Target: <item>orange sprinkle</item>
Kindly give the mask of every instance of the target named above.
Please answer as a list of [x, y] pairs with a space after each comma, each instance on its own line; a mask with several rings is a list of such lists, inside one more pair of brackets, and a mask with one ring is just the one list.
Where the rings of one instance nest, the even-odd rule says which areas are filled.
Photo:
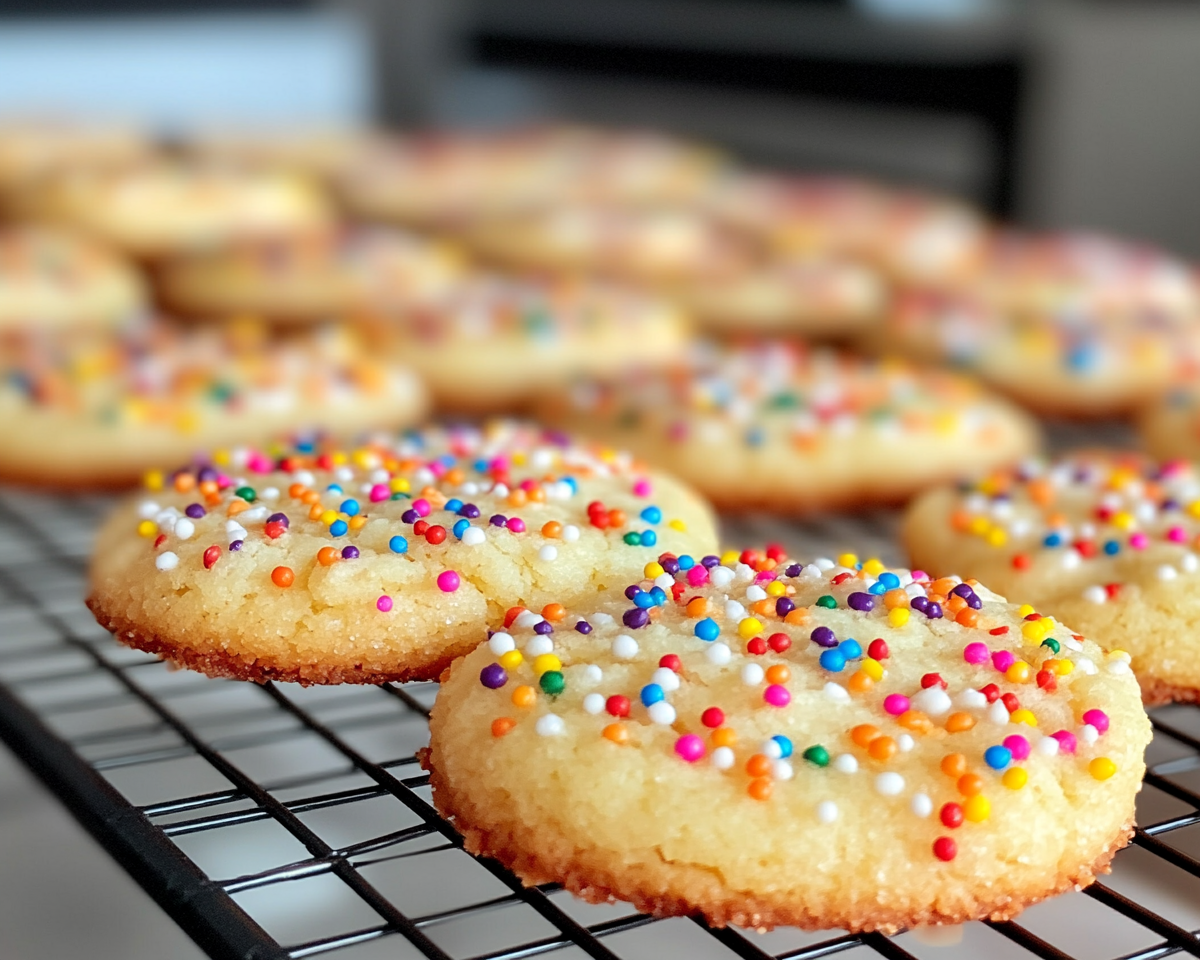
[[627, 517], [624, 511], [618, 509], [614, 509], [609, 511], [608, 517], [610, 526], [616, 528], [624, 526], [627, 521]]
[[765, 754], [755, 754], [747, 761], [745, 769], [747, 774], [753, 778], [764, 777], [771, 771], [771, 761]]
[[782, 664], [775, 664], [767, 669], [765, 676], [768, 683], [775, 684], [785, 684], [790, 680], [791, 676], [790, 671], [786, 665]]
[[880, 731], [875, 726], [868, 724], [862, 724], [854, 727], [851, 731], [851, 737], [854, 743], [861, 747], [868, 748], [871, 742], [880, 736]]
[[278, 566], [271, 572], [271, 578], [274, 583], [281, 588], [285, 588], [289, 587], [293, 584], [295, 577], [293, 570], [286, 566]]
[[536, 691], [532, 686], [526, 685], [519, 685], [513, 692], [511, 699], [513, 704], [520, 708], [528, 708], [533, 706], [536, 701]]
[[984, 785], [983, 779], [977, 774], [966, 773], [959, 777], [957, 783], [957, 787], [960, 793], [967, 797], [976, 796], [982, 792]]
[[289, 496], [296, 499], [302, 498], [307, 491], [308, 493], [308, 488], [302, 484], [298, 483], [294, 483], [289, 486], [288, 491]]
[[919, 734], [928, 734], [933, 728], [933, 722], [924, 712], [910, 709], [897, 717], [897, 723], [903, 727]]
[[176, 491], [183, 493], [191, 490], [195, 485], [195, 479], [191, 474], [185, 473], [180, 473], [175, 477], [174, 484]]
[[955, 614], [963, 609], [967, 608], [965, 599], [956, 595], [954, 595], [948, 598], [944, 609]]
[[941, 762], [941, 769], [944, 774], [948, 776], [956, 779], [962, 776], [966, 773], [966, 757], [960, 753], [952, 753], [944, 756]]
[[971, 714], [964, 712], [955, 712], [948, 717], [945, 724], [945, 729], [949, 732], [954, 733], [967, 731], [973, 728], [976, 724], [976, 720]]
[[318, 504], [320, 500], [320, 493], [315, 490], [307, 490], [300, 498], [303, 503], [310, 505]]
[[465, 476], [462, 470], [458, 466], [448, 470], [444, 476], [444, 481], [448, 484], [455, 486], [461, 485], [465, 481]]
[[807, 622], [809, 618], [808, 610], [798, 607], [787, 614], [783, 621], [790, 624], [803, 624]]
[[893, 758], [898, 751], [898, 746], [896, 742], [893, 738], [886, 736], [879, 736], [872, 740], [868, 748], [869, 755], [874, 759], [881, 762], [886, 762]]
[[352, 530], [357, 530], [362, 528], [367, 522], [367, 517], [360, 514], [350, 518], [347, 525]]
[[219, 490], [216, 481], [211, 480], [207, 480], [199, 483], [198, 488], [199, 492], [207, 496], [215, 493]]
[[931, 583], [929, 592], [947, 595], [954, 589], [957, 584], [953, 579], [947, 578], [939, 578]]
[[755, 778], [748, 786], [747, 791], [752, 798], [761, 801], [766, 801], [771, 797], [773, 788], [771, 781], [765, 778]]
[[702, 597], [695, 597], [687, 603], [686, 611], [689, 617], [696, 619], [704, 617], [707, 612], [708, 607], [708, 603], [706, 599]]
[[969, 607], [965, 607], [959, 611], [955, 617], [956, 622], [966, 627], [973, 627], [977, 626], [979, 616], [979, 612]]
[[327, 567], [332, 565], [338, 561], [340, 555], [336, 548], [329, 546], [325, 546], [318, 551], [317, 558], [319, 564]]
[[736, 743], [737, 738], [734, 729], [727, 727], [719, 727], [712, 732], [711, 741], [715, 747], [733, 747]]
[[319, 503], [315, 503], [310, 507], [309, 516], [308, 514], [310, 520], [319, 520], [324, 512], [323, 506]]
[[561, 537], [563, 527], [561, 523], [557, 521], [548, 521], [541, 529], [542, 535], [548, 538], [557, 538]]
[[873, 686], [874, 682], [870, 676], [865, 671], [860, 669], [853, 674], [847, 684], [849, 689], [853, 693], [860, 694], [868, 692]]
[[628, 732], [624, 724], [620, 723], [613, 723], [606, 726], [602, 732], [603, 737], [617, 744], [623, 744], [628, 742], [629, 736]]
[[527, 609], [522, 606], [515, 606], [507, 609], [504, 619], [504, 626], [507, 630], [512, 624], [519, 615]]
[[751, 613], [757, 616], [770, 616], [774, 615], [775, 598], [769, 598], [761, 600], [755, 601], [751, 604]]
[[527, 495], [529, 502], [540, 503], [545, 502], [545, 492], [543, 488], [539, 487], [534, 487], [532, 490], [528, 491]]
[[249, 504], [239, 498], [236, 498], [229, 503], [227, 510], [227, 516], [232, 517], [237, 515], [249, 508]]
[[499, 717], [492, 722], [491, 726], [491, 730], [493, 737], [498, 738], [503, 737], [516, 726], [516, 721], [508, 717]]
[[909, 599], [906, 593], [903, 589], [897, 588], [886, 592], [883, 596], [884, 603], [886, 608], [891, 609], [899, 607], [907, 607], [909, 604]]
[[526, 505], [528, 499], [525, 490], [518, 488], [511, 491], [507, 499], [507, 503], [511, 506], [518, 507]]
[[562, 604], [554, 602], [545, 605], [542, 609], [541, 614], [544, 619], [549, 621], [556, 622], [561, 621], [566, 615], [566, 609]]

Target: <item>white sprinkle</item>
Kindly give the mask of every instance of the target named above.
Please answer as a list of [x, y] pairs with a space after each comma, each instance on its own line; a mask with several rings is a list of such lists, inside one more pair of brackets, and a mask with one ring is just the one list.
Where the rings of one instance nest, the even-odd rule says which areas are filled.
[[152, 501], [143, 501], [140, 505], [138, 511], [139, 516], [144, 519], [152, 519], [160, 510], [159, 505]]
[[801, 571], [801, 575], [810, 578], [820, 578], [822, 575], [822, 569], [815, 564], [810, 563], [804, 566]]
[[918, 792], [912, 796], [911, 803], [911, 808], [913, 813], [919, 817], [924, 818], [929, 816], [933, 810], [933, 803], [931, 799], [927, 794]]
[[725, 604], [725, 617], [731, 620], [739, 621], [747, 615], [744, 606], [736, 600], [728, 600]]
[[589, 619], [593, 626], [604, 626], [613, 624], [615, 621], [612, 615], [605, 612], [596, 611]]
[[857, 772], [859, 765], [856, 757], [851, 754], [841, 754], [834, 759], [833, 765], [839, 772], [850, 774]]
[[174, 535], [180, 539], [187, 540], [191, 538], [195, 532], [195, 524], [188, 518], [184, 517], [176, 521], [174, 527]]
[[667, 726], [675, 722], [676, 716], [676, 711], [670, 704], [665, 701], [658, 701], [648, 708], [649, 719], [654, 723]]
[[876, 791], [881, 794], [887, 796], [894, 796], [898, 795], [903, 791], [905, 784], [903, 777], [899, 774], [894, 772], [885, 772], [876, 776], [874, 783]]
[[1049, 757], [1057, 755], [1060, 747], [1059, 741], [1055, 737], [1045, 736], [1037, 743], [1035, 748], [1039, 754]]
[[174, 569], [179, 563], [179, 558], [174, 552], [166, 551], [157, 556], [155, 563], [158, 570], [167, 571]]
[[724, 770], [730, 769], [735, 764], [735, 755], [732, 749], [725, 746], [715, 748], [711, 755], [711, 762], [717, 769]]
[[789, 761], [782, 759], [777, 759], [772, 764], [772, 775], [775, 780], [780, 781], [787, 781], [792, 779], [794, 775], [794, 770], [792, 765]]
[[505, 632], [496, 632], [488, 641], [488, 645], [491, 652], [498, 657], [515, 649], [515, 642], [512, 636]]
[[538, 614], [529, 610], [524, 610], [514, 620], [513, 625], [519, 629], [528, 629], [533, 627], [544, 619]]
[[315, 476], [311, 471], [305, 470], [301, 470], [294, 473], [292, 477], [295, 482], [305, 486], [312, 486], [315, 482]]
[[538, 555], [540, 560], [549, 562], [557, 559], [558, 551], [556, 547], [552, 545], [545, 545], [540, 548]]
[[254, 522], [265, 519], [270, 514], [265, 506], [257, 506], [242, 512], [240, 516], [242, 520]]
[[1072, 636], [1066, 636], [1061, 641], [1062, 644], [1070, 650], [1076, 652], [1082, 651], [1083, 646], [1080, 642], [1075, 640]]
[[670, 591], [676, 582], [670, 574], [664, 573], [653, 581], [654, 585], [665, 591]]
[[1178, 572], [1175, 567], [1168, 564], [1164, 564], [1157, 567], [1156, 574], [1158, 579], [1164, 581], [1173, 580], [1178, 577]]
[[474, 526], [469, 526], [463, 533], [461, 541], [464, 545], [471, 546], [475, 546], [483, 543], [486, 539], [486, 533], [482, 528]]
[[510, 492], [508, 486], [502, 483], [496, 483], [492, 488], [491, 493], [498, 498], [506, 498]]
[[595, 664], [589, 664], [584, 671], [584, 679], [594, 685], [601, 682], [603, 678], [603, 672], [599, 666]]
[[850, 696], [847, 690], [839, 684], [830, 681], [825, 683], [823, 689], [823, 693], [826, 699], [832, 702], [839, 703], [844, 703], [849, 702]]
[[717, 589], [722, 589], [728, 586], [732, 581], [734, 576], [733, 571], [727, 567], [721, 566], [715, 566], [710, 571], [710, 581]]
[[986, 695], [974, 688], [965, 688], [957, 695], [957, 701], [960, 706], [970, 709], [977, 709], [987, 707], [987, 700]]
[[1180, 560], [1180, 565], [1184, 572], [1189, 573], [1195, 573], [1200, 567], [1200, 560], [1195, 553], [1189, 552], [1183, 555]]
[[937, 717], [949, 711], [952, 706], [951, 698], [940, 686], [935, 685], [921, 690], [912, 697], [911, 703], [913, 708], [923, 712], [932, 717]]
[[777, 760], [782, 758], [782, 748], [778, 742], [772, 738], [765, 741], [761, 744], [758, 752], [763, 754], [773, 760]]
[[709, 644], [706, 650], [706, 655], [709, 662], [717, 666], [722, 666], [728, 664], [731, 659], [731, 650], [725, 643], [719, 641]]
[[270, 486], [260, 491], [258, 495], [260, 498], [269, 501], [274, 501], [278, 499], [280, 495], [280, 491], [276, 487]]
[[578, 541], [580, 537], [580, 529], [575, 525], [567, 525], [562, 528], [561, 537], [564, 542], [571, 543]]
[[1098, 730], [1092, 724], [1083, 724], [1080, 729], [1079, 734], [1079, 740], [1088, 745], [1094, 744], [1098, 740], [1100, 735]]
[[997, 699], [988, 709], [987, 713], [987, 717], [990, 722], [999, 725], [1008, 725], [1010, 718], [1010, 714], [1006, 706], [1001, 700]]
[[174, 508], [170, 508], [162, 511], [154, 518], [155, 522], [163, 532], [172, 532], [175, 523], [180, 516], [179, 511]]
[[354, 471], [349, 467], [343, 466], [338, 468], [334, 472], [334, 476], [339, 482], [344, 483], [351, 481], [354, 477]]
[[903, 733], [896, 738], [897, 745], [900, 752], [910, 752], [915, 747], [915, 742], [909, 734]]
[[1072, 548], [1062, 552], [1061, 557], [1061, 566], [1068, 570], [1077, 568], [1082, 563], [1082, 556], [1076, 549]]
[[816, 814], [819, 821], [826, 824], [832, 823], [837, 820], [839, 812], [838, 808], [835, 802], [828, 800], [819, 802], [816, 808]]
[[603, 712], [605, 708], [606, 702], [605, 698], [600, 693], [590, 693], [584, 697], [582, 704], [583, 708], [588, 714], [597, 715]]
[[[1122, 660], [1116, 659], [1108, 661], [1106, 665], [1106, 671], [1113, 675], [1124, 675], [1131, 672], [1128, 664]], [[1078, 665], [1082, 668], [1084, 663], [1091, 664], [1091, 670], [1084, 670], [1085, 673], [1096, 673], [1096, 665], [1089, 660], [1081, 660]]]
[[525, 652], [529, 658], [534, 658], [551, 652], [555, 649], [553, 641], [549, 636], [535, 635], [525, 644]]
[[539, 718], [535, 726], [536, 733], [542, 736], [553, 736], [562, 735], [565, 731], [565, 724], [561, 717], [553, 713], [549, 713]]
[[636, 640], [632, 637], [625, 634], [620, 634], [612, 641], [611, 651], [614, 657], [620, 660], [630, 660], [636, 657], [639, 651], [639, 646]]
[[832, 559], [822, 557], [814, 559], [813, 563], [823, 572], [830, 570], [836, 565]]
[[747, 588], [745, 596], [748, 601], [753, 602], [766, 599], [767, 595], [766, 591], [761, 587], [755, 584]]
[[755, 572], [753, 568], [744, 563], [738, 562], [734, 568], [734, 571], [737, 579], [742, 582], [752, 581], [755, 576]]
[[906, 594], [910, 600], [915, 598], [918, 596], [925, 596], [925, 589], [916, 583], [912, 583], [904, 588]]
[[666, 667], [660, 667], [655, 670], [651, 676], [651, 682], [659, 685], [666, 692], [672, 692], [678, 689], [680, 685], [680, 681], [678, 675], [672, 670]]
[[1082, 598], [1087, 601], [1096, 604], [1104, 604], [1107, 599], [1107, 593], [1103, 587], [1099, 585], [1093, 585], [1084, 589], [1082, 593]]
[[760, 684], [764, 678], [764, 671], [762, 667], [755, 663], [748, 663], [741, 669], [741, 678], [744, 684], [754, 686]]

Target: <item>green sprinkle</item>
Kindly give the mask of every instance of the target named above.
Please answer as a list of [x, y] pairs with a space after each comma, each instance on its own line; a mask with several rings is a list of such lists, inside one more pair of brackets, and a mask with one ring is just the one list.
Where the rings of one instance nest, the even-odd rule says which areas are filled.
[[808, 761], [819, 767], [824, 767], [828, 766], [830, 759], [829, 753], [825, 747], [821, 745], [815, 745], [806, 749], [803, 754], [803, 758]]
[[543, 692], [550, 696], [555, 697], [563, 693], [566, 685], [564, 675], [559, 671], [547, 671], [540, 676], [539, 684]]
[[642, 539], [642, 535], [634, 530], [625, 534], [623, 538], [624, 542], [629, 545], [641, 545]]
[[1048, 638], [1042, 641], [1041, 646], [1050, 648], [1051, 651], [1056, 655], [1060, 652], [1061, 648], [1059, 642], [1053, 638]]
[[823, 595], [817, 599], [816, 604], [818, 606], [830, 609], [835, 609], [837, 606], [837, 601], [832, 595]]
[[254, 488], [247, 486], [243, 486], [235, 490], [235, 495], [249, 503], [253, 503], [258, 498]]

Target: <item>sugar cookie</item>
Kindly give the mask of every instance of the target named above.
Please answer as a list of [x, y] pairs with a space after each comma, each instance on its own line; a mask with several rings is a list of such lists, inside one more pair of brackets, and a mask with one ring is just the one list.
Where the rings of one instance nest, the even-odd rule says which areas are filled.
[[1200, 460], [1200, 393], [1193, 387], [1181, 386], [1173, 389], [1159, 400], [1141, 410], [1138, 416], [1138, 431], [1141, 443], [1152, 456], [1163, 460], [1176, 459]]

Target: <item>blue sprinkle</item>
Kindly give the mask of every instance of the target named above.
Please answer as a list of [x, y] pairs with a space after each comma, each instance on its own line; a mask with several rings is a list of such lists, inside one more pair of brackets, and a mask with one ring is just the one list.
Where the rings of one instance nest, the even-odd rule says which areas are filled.
[[840, 644], [837, 649], [843, 656], [847, 660], [857, 659], [862, 656], [862, 649], [860, 644], [853, 638], [848, 638]]
[[349, 499], [344, 501], [340, 504], [339, 511], [352, 517], [357, 515], [360, 511], [359, 503], [353, 499]]
[[665, 693], [663, 689], [659, 684], [651, 683], [642, 688], [640, 696], [642, 704], [648, 708], [652, 704], [665, 700]]
[[888, 588], [881, 582], [877, 582], [870, 587], [867, 592], [872, 595], [882, 595]]
[[339, 519], [334, 521], [329, 527], [329, 531], [332, 536], [337, 537], [344, 536], [348, 531], [348, 524], [344, 521]]
[[678, 557], [677, 561], [679, 565], [680, 570], [686, 571], [695, 566], [695, 559], [689, 555], [685, 554]]
[[449, 512], [455, 513], [462, 508], [463, 502], [457, 498], [452, 498], [446, 502], [444, 509]]
[[1057, 547], [1061, 545], [1063, 541], [1061, 536], [1056, 533], [1051, 533], [1044, 538], [1043, 545], [1047, 547]]
[[402, 536], [397, 536], [392, 537], [389, 541], [389, 547], [395, 554], [403, 554], [407, 552], [408, 548], [408, 541]]
[[827, 649], [822, 652], [819, 659], [820, 665], [825, 669], [831, 672], [840, 672], [844, 669], [846, 662], [846, 658], [840, 648], [834, 649]]
[[470, 522], [464, 518], [455, 522], [452, 528], [452, 531], [457, 538], [461, 539], [465, 531], [470, 527]]
[[1012, 753], [1010, 749], [1000, 745], [995, 745], [988, 748], [984, 754], [984, 759], [988, 766], [996, 770], [1002, 770], [1008, 767], [1012, 760]]
[[881, 573], [878, 578], [878, 582], [884, 585], [886, 589], [897, 589], [900, 585], [900, 580], [898, 576], [893, 573], [885, 571]]
[[719, 625], [711, 618], [706, 617], [698, 622], [694, 629], [695, 635], [702, 640], [710, 642], [716, 640], [719, 635], [720, 631]]
[[643, 520], [652, 524], [657, 524], [661, 522], [662, 516], [661, 509], [656, 506], [649, 506], [642, 510], [640, 515]]
[[486, 473], [489, 465], [485, 459], [476, 459], [472, 465], [474, 470], [479, 473]]
[[649, 592], [640, 592], [632, 598], [635, 605], [641, 609], [647, 609], [657, 605], [655, 598]]
[[657, 534], [651, 530], [647, 530], [642, 532], [640, 541], [642, 546], [654, 546], [657, 542]]
[[571, 489], [573, 494], [578, 492], [578, 484], [576, 478], [570, 476], [559, 477], [559, 481], [567, 484]]
[[791, 739], [783, 735], [774, 735], [771, 739], [779, 745], [782, 759], [787, 759], [793, 754], [794, 748]]
[[667, 598], [665, 591], [661, 587], [655, 586], [648, 593], [654, 598], [656, 605], [661, 606], [665, 605]]
[[330, 485], [326, 488], [327, 492], [340, 494], [344, 492], [341, 486], [335, 483]]
[[1104, 553], [1111, 556], [1117, 554], [1120, 550], [1120, 544], [1114, 540], [1110, 540], [1104, 543], [1103, 548]]

